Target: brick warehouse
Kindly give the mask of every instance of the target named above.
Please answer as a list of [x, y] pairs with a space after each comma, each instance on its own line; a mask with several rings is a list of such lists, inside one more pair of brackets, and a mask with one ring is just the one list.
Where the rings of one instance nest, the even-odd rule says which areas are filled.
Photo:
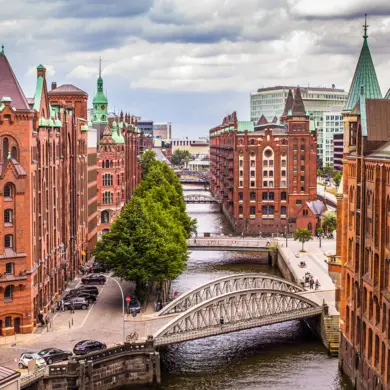
[[344, 135], [343, 182], [337, 195], [338, 202], [337, 225], [337, 254], [341, 259], [340, 323], [341, 339], [339, 358], [340, 367], [351, 379], [357, 389], [390, 389], [390, 191], [390, 100], [382, 98], [380, 89], [367, 41], [366, 25], [365, 27], [364, 42], [353, 79], [344, 113]]
[[314, 235], [319, 217], [315, 210], [319, 209], [322, 213], [322, 207], [315, 207], [316, 193], [316, 134], [310, 131], [309, 120], [304, 107], [299, 88], [298, 87], [294, 98], [290, 90], [281, 122], [276, 118], [269, 123], [263, 115], [255, 126], [251, 121], [238, 121], [235, 113], [224, 118], [222, 124], [210, 130], [210, 156], [211, 192], [223, 199], [223, 210], [235, 231], [252, 234], [259, 233], [292, 232], [299, 228], [308, 228]]

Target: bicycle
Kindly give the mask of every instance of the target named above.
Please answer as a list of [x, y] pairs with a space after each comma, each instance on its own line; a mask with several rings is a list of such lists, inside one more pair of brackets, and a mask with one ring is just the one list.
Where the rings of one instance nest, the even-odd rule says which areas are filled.
[[126, 336], [126, 340], [127, 342], [134, 341], [138, 340], [139, 335], [135, 332], [134, 332], [130, 333], [130, 334]]

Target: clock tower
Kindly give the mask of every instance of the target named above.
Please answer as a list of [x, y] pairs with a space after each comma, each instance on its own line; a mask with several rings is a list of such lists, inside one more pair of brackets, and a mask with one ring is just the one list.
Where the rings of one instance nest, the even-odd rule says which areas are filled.
[[101, 76], [101, 59], [99, 65], [99, 76], [97, 82], [97, 92], [93, 100], [93, 110], [92, 121], [93, 127], [97, 129], [98, 139], [98, 145], [102, 137], [105, 127], [108, 123], [108, 101], [103, 91], [103, 79]]

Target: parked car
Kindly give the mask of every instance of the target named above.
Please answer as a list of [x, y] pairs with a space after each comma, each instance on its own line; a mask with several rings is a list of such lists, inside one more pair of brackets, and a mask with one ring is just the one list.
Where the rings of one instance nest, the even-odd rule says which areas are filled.
[[81, 298], [77, 297], [76, 298], [72, 298], [68, 301], [65, 301], [64, 304], [64, 310], [71, 310], [73, 304], [74, 309], [80, 309], [84, 310], [88, 309], [89, 305], [89, 303], [85, 298]]
[[70, 291], [80, 291], [87, 292], [90, 294], [97, 296], [99, 295], [99, 291], [97, 287], [92, 285], [81, 285], [76, 289]]
[[74, 347], [73, 351], [75, 355], [81, 355], [86, 354], [92, 352], [99, 351], [103, 350], [107, 348], [106, 344], [93, 340], [84, 340], [79, 342], [74, 346]]
[[38, 354], [44, 359], [46, 363], [50, 365], [54, 362], [68, 360], [72, 357], [72, 352], [59, 349], [55, 348], [48, 348], [41, 350]]
[[104, 273], [108, 271], [109, 269], [106, 265], [97, 263], [94, 263], [92, 267], [92, 272], [97, 273]]
[[37, 353], [33, 352], [25, 352], [27, 353], [22, 353], [19, 359], [19, 363], [18, 364], [19, 368], [23, 369], [28, 367], [28, 362], [32, 360], [36, 360], [36, 366], [38, 367], [42, 367], [46, 365], [46, 363], [44, 359]]
[[68, 294], [68, 295], [64, 297], [64, 301], [70, 301], [71, 299], [78, 298], [83, 298], [91, 304], [95, 302], [96, 302], [96, 295], [90, 293], [86, 291], [80, 291], [73, 294]]
[[92, 274], [82, 278], [81, 280], [83, 284], [101, 284], [101, 285], [105, 284], [106, 280], [106, 277], [103, 275], [96, 274]]
[[131, 297], [131, 299], [129, 303], [128, 304], [128, 312], [131, 313], [133, 311], [137, 312], [135, 313], [140, 313], [141, 309], [141, 306], [139, 300], [135, 297]]

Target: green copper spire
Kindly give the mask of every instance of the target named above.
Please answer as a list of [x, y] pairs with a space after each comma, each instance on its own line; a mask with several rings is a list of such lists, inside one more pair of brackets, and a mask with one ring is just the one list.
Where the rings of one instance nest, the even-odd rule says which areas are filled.
[[364, 93], [366, 99], [382, 99], [382, 94], [379, 85], [375, 69], [367, 42], [368, 35], [367, 34], [367, 18], [365, 18], [365, 24], [363, 25], [364, 33], [363, 37], [364, 39], [363, 45], [349, 92], [345, 108], [343, 109], [346, 111], [351, 111], [354, 107], [359, 99], [360, 92], [363, 86]]
[[104, 124], [108, 123], [108, 108], [107, 110], [108, 101], [104, 93], [103, 88], [103, 79], [101, 76], [101, 57], [99, 63], [99, 76], [97, 80], [97, 92], [93, 100], [93, 118], [92, 122], [95, 124], [102, 123]]

